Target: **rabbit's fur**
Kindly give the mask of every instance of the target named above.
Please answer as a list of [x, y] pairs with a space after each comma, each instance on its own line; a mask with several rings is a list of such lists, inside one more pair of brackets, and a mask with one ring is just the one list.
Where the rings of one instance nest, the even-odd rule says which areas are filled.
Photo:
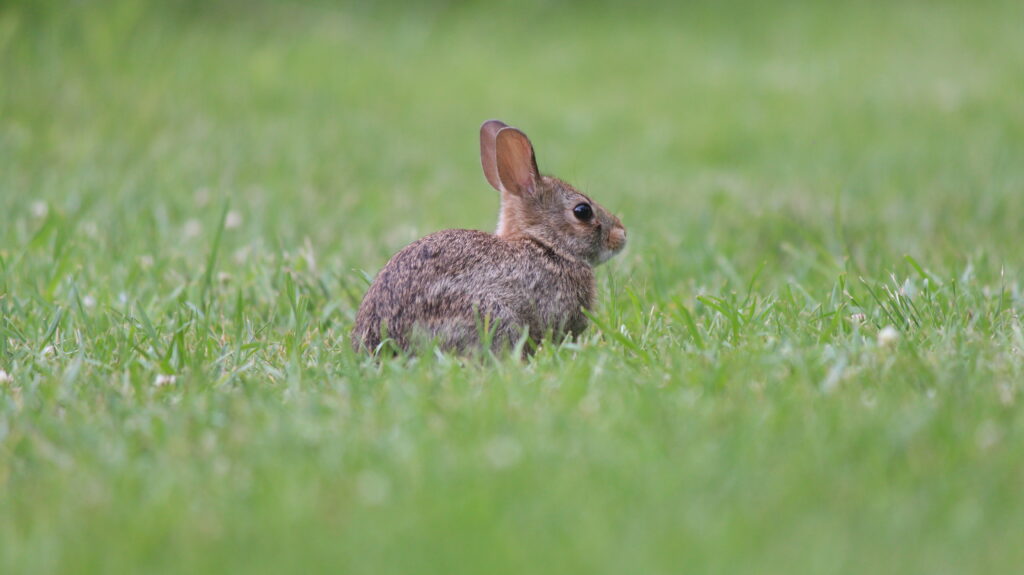
[[481, 126], [481, 161], [487, 181], [501, 193], [501, 209], [496, 233], [457, 229], [437, 232], [414, 242], [393, 256], [371, 285], [360, 306], [351, 338], [354, 350], [376, 353], [385, 337], [401, 350], [413, 350], [417, 344], [434, 341], [443, 349], [463, 353], [478, 350], [488, 339], [493, 350], [511, 349], [524, 336], [528, 337], [526, 351], [548, 334], [554, 342], [580, 334], [588, 324], [583, 311], [593, 305], [595, 286], [593, 269], [623, 249], [627, 234], [619, 219], [567, 183], [539, 173], [531, 143], [524, 133], [494, 119]]

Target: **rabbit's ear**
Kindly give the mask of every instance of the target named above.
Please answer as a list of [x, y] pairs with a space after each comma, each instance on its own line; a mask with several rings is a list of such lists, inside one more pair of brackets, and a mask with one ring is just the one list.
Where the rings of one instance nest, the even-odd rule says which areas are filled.
[[480, 150], [481, 162], [485, 177], [490, 184], [498, 191], [504, 191], [501, 184], [498, 173], [496, 155], [496, 136], [501, 129], [508, 127], [507, 124], [497, 120], [488, 120], [481, 125], [480, 132]]
[[503, 190], [518, 195], [527, 194], [535, 190], [540, 176], [536, 163], [533, 147], [525, 133], [515, 128], [507, 127], [499, 130], [496, 139], [496, 160], [498, 176]]

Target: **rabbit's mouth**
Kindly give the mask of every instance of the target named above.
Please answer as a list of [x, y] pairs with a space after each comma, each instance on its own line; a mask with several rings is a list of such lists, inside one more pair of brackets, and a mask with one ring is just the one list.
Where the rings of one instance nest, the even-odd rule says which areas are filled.
[[626, 232], [623, 226], [615, 226], [610, 232], [599, 252], [596, 265], [602, 264], [610, 259], [622, 251], [626, 244]]

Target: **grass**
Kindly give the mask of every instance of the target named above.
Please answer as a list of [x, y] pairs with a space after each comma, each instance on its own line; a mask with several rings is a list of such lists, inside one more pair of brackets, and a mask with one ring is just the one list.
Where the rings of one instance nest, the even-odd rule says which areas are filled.
[[[110, 572], [625, 573], [719, 572], [904, 573], [1011, 572], [1024, 560], [1018, 529], [1024, 520], [1024, 344], [1021, 231], [1024, 214], [1024, 47], [1020, 3], [697, 3], [689, 6], [513, 3], [352, 6], [285, 2], [13, 2], [0, 3], [0, 367], [0, 558], [2, 573]], [[543, 349], [528, 363], [498, 357], [471, 363], [440, 355], [377, 364], [352, 354], [346, 336], [367, 280], [402, 245], [435, 229], [494, 227], [498, 200], [479, 174], [475, 129], [492, 116], [524, 128], [537, 146], [541, 168], [575, 183], [622, 217], [632, 242], [623, 255], [599, 269], [599, 305], [581, 342]]]

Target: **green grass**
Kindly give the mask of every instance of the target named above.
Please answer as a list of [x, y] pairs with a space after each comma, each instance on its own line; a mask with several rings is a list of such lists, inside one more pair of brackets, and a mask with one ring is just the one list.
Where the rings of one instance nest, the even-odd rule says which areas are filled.
[[[1024, 104], [1024, 9], [1020, 3], [698, 3], [684, 8], [625, 4], [382, 4], [375, 8], [280, 2], [61, 2], [13, 0], [0, 4], [0, 363], [10, 380], [0, 383], [0, 573], [119, 572], [606, 573], [1007, 573], [1019, 569], [1024, 508], [1024, 291]], [[478, 169], [476, 127], [495, 116], [530, 133], [542, 169], [572, 181], [621, 216], [631, 235], [627, 252], [600, 269], [595, 324], [578, 343], [544, 348], [528, 364], [505, 358], [466, 362], [438, 355], [375, 364], [351, 353], [346, 336], [367, 281], [399, 247], [431, 231], [449, 227], [493, 229], [498, 200]]]

